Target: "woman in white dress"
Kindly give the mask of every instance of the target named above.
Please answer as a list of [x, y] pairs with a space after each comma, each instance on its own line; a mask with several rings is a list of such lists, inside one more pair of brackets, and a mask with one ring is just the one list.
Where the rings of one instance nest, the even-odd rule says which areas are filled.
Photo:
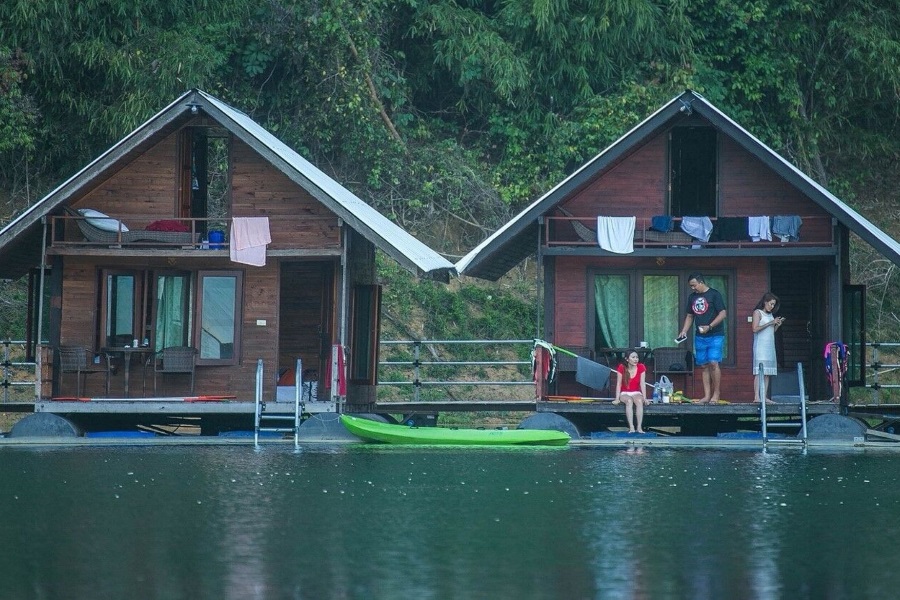
[[[767, 402], [771, 402], [768, 396], [770, 376], [777, 375], [777, 362], [774, 333], [784, 321], [784, 317], [775, 317], [773, 313], [777, 311], [779, 304], [779, 299], [773, 294], [767, 291], [757, 305], [752, 316], [752, 330], [754, 334], [753, 355], [754, 399], [758, 402], [762, 397]], [[762, 394], [759, 389], [759, 373], [760, 365], [762, 365], [764, 380]]]

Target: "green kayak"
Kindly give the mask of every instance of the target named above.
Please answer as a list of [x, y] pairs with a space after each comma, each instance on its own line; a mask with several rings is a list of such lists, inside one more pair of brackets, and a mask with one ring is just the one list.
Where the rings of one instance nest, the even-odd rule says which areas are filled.
[[355, 435], [366, 440], [397, 444], [442, 445], [544, 445], [563, 446], [569, 442], [570, 436], [566, 433], [554, 430], [520, 429], [511, 430], [489, 429], [455, 429], [440, 427], [419, 427], [384, 423], [342, 414], [340, 418], [346, 429]]

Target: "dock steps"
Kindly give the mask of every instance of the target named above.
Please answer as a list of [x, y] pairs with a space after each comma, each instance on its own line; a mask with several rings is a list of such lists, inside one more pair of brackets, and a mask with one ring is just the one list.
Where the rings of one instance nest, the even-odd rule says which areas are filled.
[[[796, 442], [806, 445], [808, 437], [807, 434], [807, 413], [806, 408], [807, 404], [803, 374], [803, 370], [802, 363], [797, 362], [797, 373], [800, 396], [801, 413], [799, 421], [769, 421], [767, 415], [767, 406], [766, 402], [762, 396], [762, 391], [765, 390], [763, 365], [759, 364], [758, 377], [758, 383], [761, 397], [756, 398], [760, 405], [760, 422], [762, 435], [764, 444], [768, 441], [768, 429], [799, 429], [798, 437], [796, 438]], [[792, 442], [793, 440], [778, 440]]]
[[293, 434], [295, 449], [299, 448], [298, 432], [300, 424], [302, 411], [302, 404], [300, 400], [300, 391], [302, 387], [302, 361], [298, 357], [296, 365], [295, 398], [292, 406], [285, 403], [275, 403], [280, 409], [278, 413], [267, 409], [267, 403], [262, 400], [263, 378], [264, 368], [262, 359], [258, 359], [256, 379], [254, 442], [255, 447], [259, 447], [260, 432]]

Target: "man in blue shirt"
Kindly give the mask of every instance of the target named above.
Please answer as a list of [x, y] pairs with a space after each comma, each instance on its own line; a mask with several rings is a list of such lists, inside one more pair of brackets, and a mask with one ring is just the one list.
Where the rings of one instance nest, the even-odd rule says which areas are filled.
[[702, 378], [704, 389], [704, 397], [696, 402], [703, 404], [714, 404], [719, 401], [721, 372], [719, 366], [723, 356], [724, 336], [724, 321], [726, 317], [726, 306], [720, 292], [708, 286], [702, 274], [694, 273], [689, 276], [688, 282], [692, 292], [688, 298], [684, 323], [678, 337], [686, 336], [692, 325], [696, 326], [694, 339], [696, 364], [702, 369]]

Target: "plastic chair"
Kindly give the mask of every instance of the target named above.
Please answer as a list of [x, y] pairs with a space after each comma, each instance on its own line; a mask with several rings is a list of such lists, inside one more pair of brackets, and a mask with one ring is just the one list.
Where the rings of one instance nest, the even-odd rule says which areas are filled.
[[59, 346], [58, 350], [60, 373], [60, 387], [62, 387], [62, 375], [68, 373], [76, 373], [76, 396], [81, 398], [83, 388], [86, 383], [86, 376], [93, 373], [106, 373], [106, 396], [110, 394], [110, 376], [111, 365], [109, 356], [105, 355], [105, 364], [95, 364], [92, 359], [92, 353], [87, 347], [79, 346]]
[[190, 390], [192, 395], [194, 392], [194, 378], [197, 350], [192, 347], [168, 347], [161, 350], [155, 355], [154, 364], [154, 394], [157, 394], [157, 374], [190, 374], [191, 380], [191, 385]]
[[695, 374], [693, 352], [682, 347], [663, 347], [653, 349], [654, 377], [657, 379], [663, 375], [670, 376], [684, 376], [684, 388], [687, 384], [688, 376], [690, 376], [691, 384], [691, 395], [693, 395], [695, 388]]

